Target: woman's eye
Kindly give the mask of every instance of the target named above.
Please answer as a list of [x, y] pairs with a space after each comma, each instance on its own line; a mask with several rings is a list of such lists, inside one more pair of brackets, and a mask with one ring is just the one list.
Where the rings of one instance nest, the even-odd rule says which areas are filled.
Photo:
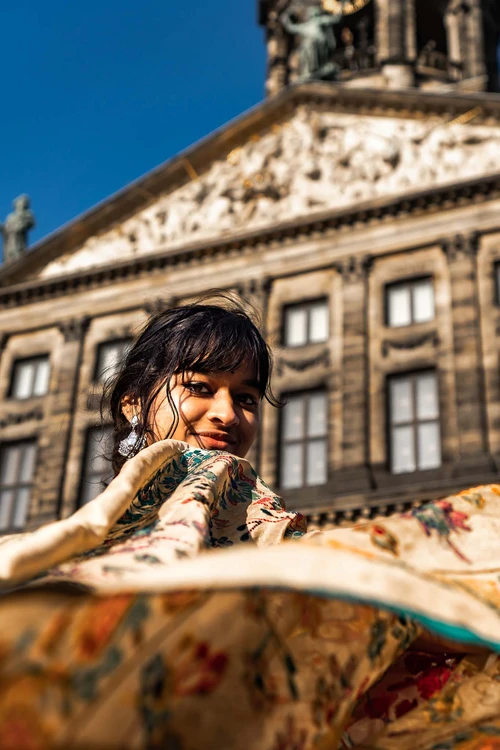
[[244, 406], [251, 407], [257, 407], [258, 405], [258, 399], [254, 396], [251, 394], [240, 394], [239, 398], [238, 399]]
[[209, 395], [210, 391], [206, 383], [200, 382], [189, 382], [183, 384], [185, 389], [192, 393], [196, 395]]

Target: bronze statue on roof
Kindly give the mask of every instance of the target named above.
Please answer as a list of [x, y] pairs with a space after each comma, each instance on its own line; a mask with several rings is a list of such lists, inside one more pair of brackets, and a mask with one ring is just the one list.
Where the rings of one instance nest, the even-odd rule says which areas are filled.
[[299, 14], [296, 4], [292, 3], [290, 7], [281, 14], [280, 19], [284, 29], [289, 33], [300, 37], [299, 52], [299, 80], [321, 79], [326, 80], [335, 78], [338, 71], [338, 65], [333, 61], [332, 57], [337, 45], [334, 28], [344, 16], [341, 12], [332, 14], [324, 11], [321, 7], [314, 6], [305, 9], [305, 21], [298, 21]]
[[14, 211], [7, 216], [4, 224], [0, 224], [0, 229], [3, 240], [3, 258], [4, 262], [17, 259], [23, 255], [27, 248], [28, 244], [27, 240], [29, 230], [35, 226], [35, 218], [33, 213], [30, 208], [30, 200], [28, 195], [21, 195], [13, 201]]

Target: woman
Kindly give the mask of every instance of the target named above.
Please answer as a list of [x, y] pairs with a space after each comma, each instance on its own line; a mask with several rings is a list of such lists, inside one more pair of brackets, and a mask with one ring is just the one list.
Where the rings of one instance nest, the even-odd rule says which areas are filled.
[[262, 399], [266, 398], [274, 405], [278, 405], [269, 388], [272, 362], [270, 350], [256, 326], [241, 306], [230, 298], [219, 295], [212, 304], [193, 304], [161, 312], [150, 320], [130, 351], [110, 394], [111, 412], [115, 428], [114, 467], [116, 474], [127, 458], [135, 453], [139, 447], [167, 438], [181, 440], [192, 446], [208, 450], [222, 450], [244, 458], [257, 437]]
[[[130, 748], [302, 750], [343, 747], [399, 748], [468, 748], [493, 747], [500, 734], [500, 667], [493, 651], [500, 651], [500, 557], [496, 549], [500, 487], [484, 487], [411, 513], [324, 534], [303, 535], [303, 522], [299, 514], [287, 512], [279, 498], [261, 481], [245, 458], [257, 434], [262, 399], [276, 403], [269, 386], [271, 354], [258, 329], [238, 304], [220, 299], [166, 311], [151, 319], [132, 348], [109, 396], [115, 431], [113, 461], [117, 477], [101, 495], [71, 517], [24, 536], [7, 538], [0, 547], [0, 575], [6, 586], [31, 581], [27, 587], [4, 596], [0, 609], [0, 748]], [[408, 650], [425, 626], [462, 644], [451, 654], [420, 654]], [[483, 646], [483, 654], [467, 657], [471, 641]], [[278, 544], [290, 537], [301, 537], [300, 543]]]

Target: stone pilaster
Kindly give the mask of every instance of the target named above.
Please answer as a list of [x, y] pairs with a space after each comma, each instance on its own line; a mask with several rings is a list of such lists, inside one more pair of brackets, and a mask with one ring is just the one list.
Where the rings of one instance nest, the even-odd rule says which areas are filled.
[[58, 516], [61, 507], [66, 474], [66, 468], [69, 455], [76, 407], [76, 400], [79, 384], [79, 374], [83, 356], [83, 346], [86, 332], [90, 322], [89, 317], [68, 320], [60, 323], [59, 328], [63, 336], [63, 343], [58, 352], [58, 362], [57, 366], [58, 378], [55, 394], [51, 394], [49, 410], [46, 415], [47, 427], [39, 444], [41, 472], [40, 479], [43, 491], [43, 505], [40, 509], [41, 514], [50, 515], [54, 518]]
[[414, 74], [412, 62], [415, 56], [415, 45], [414, 41], [415, 29], [415, 14], [412, 0], [379, 0], [377, 7], [377, 39], [378, 55], [387, 84], [388, 88], [401, 89], [409, 88], [414, 86]]
[[[243, 299], [249, 303], [254, 308], [257, 315], [259, 327], [265, 338], [267, 334], [268, 300], [272, 284], [272, 280], [266, 276], [258, 279], [250, 279], [243, 282], [238, 286], [237, 291]], [[259, 473], [261, 465], [262, 425], [261, 425], [256, 441], [250, 450], [247, 459]]]
[[372, 259], [368, 256], [350, 258], [335, 265], [342, 276], [343, 284], [342, 304], [343, 308], [343, 337], [342, 384], [342, 468], [334, 477], [336, 490], [341, 493], [352, 493], [368, 489], [371, 485], [371, 475], [369, 463], [368, 384], [367, 320], [368, 274]]
[[480, 0], [469, 0], [465, 3], [461, 0], [451, 0], [445, 15], [445, 22], [447, 30], [448, 44], [448, 55], [451, 63], [454, 63], [461, 72], [461, 77], [465, 79], [480, 78], [487, 75], [485, 60], [485, 43], [483, 29], [483, 13]]
[[259, 326], [264, 336], [266, 335], [267, 325], [267, 318], [268, 300], [272, 284], [272, 280], [268, 277], [261, 277], [263, 278], [245, 280], [239, 284], [236, 290], [240, 296], [254, 308], [257, 314]]
[[467, 474], [469, 465], [473, 465], [476, 469], [481, 466], [483, 461], [488, 468], [490, 464], [487, 454], [487, 427], [486, 422], [484, 372], [482, 358], [477, 281], [476, 258], [478, 243], [476, 234], [466, 236], [458, 235], [450, 239], [443, 240], [442, 246], [448, 260], [450, 278], [454, 360], [455, 368], [455, 385], [459, 452], [456, 463], [457, 472]]

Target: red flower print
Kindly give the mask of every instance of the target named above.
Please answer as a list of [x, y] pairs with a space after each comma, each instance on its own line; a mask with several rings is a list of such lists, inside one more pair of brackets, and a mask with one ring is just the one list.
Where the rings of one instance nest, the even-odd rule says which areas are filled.
[[204, 642], [193, 643], [190, 649], [176, 665], [175, 694], [181, 696], [205, 694], [212, 693], [221, 681], [227, 668], [228, 660], [227, 654], [221, 651], [211, 651], [208, 643]]
[[428, 700], [444, 686], [451, 676], [451, 672], [448, 668], [436, 667], [430, 670], [417, 679], [417, 687], [419, 694], [424, 700]]

